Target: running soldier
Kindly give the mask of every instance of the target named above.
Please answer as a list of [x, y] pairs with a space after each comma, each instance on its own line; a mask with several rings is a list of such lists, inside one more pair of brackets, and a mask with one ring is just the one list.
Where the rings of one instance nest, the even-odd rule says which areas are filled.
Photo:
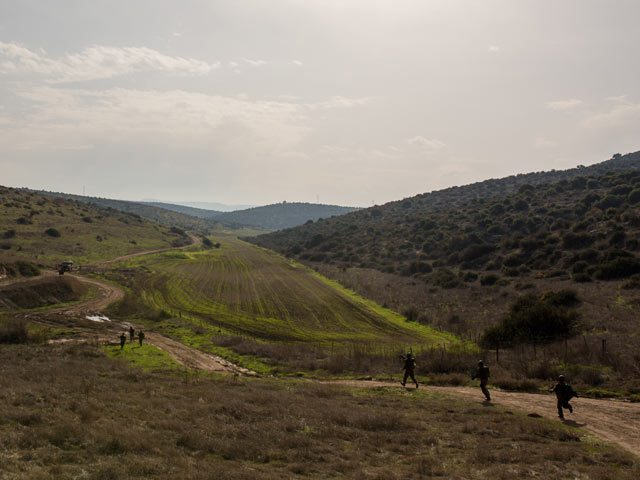
[[415, 378], [414, 373], [416, 366], [416, 362], [414, 356], [410, 350], [405, 356], [400, 356], [404, 362], [403, 371], [404, 369], [404, 374], [403, 381], [400, 383], [405, 387], [407, 379], [409, 376], [414, 382], [417, 388], [420, 386]]
[[131, 344], [134, 340], [135, 336], [135, 331], [133, 327], [131, 325], [129, 331], [130, 340]]
[[563, 409], [568, 409], [570, 413], [573, 413], [573, 409], [569, 402], [573, 397], [579, 398], [577, 394], [570, 384], [566, 383], [564, 375], [560, 375], [558, 378], [558, 382], [555, 386], [550, 389], [550, 392], [555, 392], [557, 399], [557, 405], [558, 415], [560, 419], [564, 420]]
[[121, 351], [123, 349], [126, 342], [126, 336], [125, 332], [122, 332], [122, 333], [119, 338], [120, 338]]
[[476, 378], [480, 380], [480, 387], [482, 391], [486, 398], [486, 401], [491, 401], [490, 393], [486, 387], [488, 380], [490, 376], [490, 371], [488, 366], [485, 366], [481, 359], [478, 363], [478, 367], [475, 373], [473, 374], [472, 379], [476, 380]]
[[142, 346], [145, 335], [143, 331], [139, 331], [138, 336], [139, 342], [139, 346]]

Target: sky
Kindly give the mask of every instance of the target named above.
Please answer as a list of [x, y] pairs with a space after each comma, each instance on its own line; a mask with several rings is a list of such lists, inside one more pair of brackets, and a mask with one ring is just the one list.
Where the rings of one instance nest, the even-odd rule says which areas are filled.
[[614, 154], [640, 150], [640, 2], [636, 0], [144, 0], [0, 0], [0, 185], [132, 200], [194, 201], [258, 205], [294, 201], [366, 207], [456, 185], [522, 173], [587, 165], [608, 159]]

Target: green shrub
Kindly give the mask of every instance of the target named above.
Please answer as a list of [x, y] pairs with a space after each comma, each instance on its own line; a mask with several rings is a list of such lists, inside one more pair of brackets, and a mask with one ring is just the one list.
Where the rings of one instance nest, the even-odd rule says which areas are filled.
[[490, 244], [475, 244], [468, 247], [464, 249], [460, 256], [460, 260], [464, 262], [469, 262], [495, 251], [495, 246]]
[[610, 280], [614, 279], [625, 278], [635, 274], [640, 273], [640, 261], [634, 257], [619, 257], [606, 263], [600, 265], [595, 274], [596, 278], [603, 280]]
[[620, 206], [624, 201], [624, 197], [613, 195], [606, 195], [600, 202], [596, 203], [596, 207], [602, 210], [606, 210], [610, 208], [616, 208]]
[[480, 277], [480, 284], [483, 286], [488, 286], [496, 284], [500, 278], [500, 276], [496, 274], [488, 274]]
[[639, 203], [640, 203], [640, 189], [633, 189], [628, 195], [627, 199], [629, 203], [633, 205]]
[[633, 275], [632, 275], [629, 281], [625, 282], [622, 286], [622, 288], [627, 289], [640, 289], [640, 274], [635, 274]]
[[465, 273], [463, 277], [463, 281], [468, 283], [476, 281], [478, 278], [478, 274], [474, 272], [469, 271]]
[[575, 274], [584, 273], [589, 266], [589, 264], [585, 261], [579, 261], [575, 263], [574, 263], [571, 270], [573, 274]]
[[567, 232], [563, 237], [562, 242], [563, 248], [568, 249], [575, 249], [584, 248], [589, 246], [593, 243], [594, 239], [589, 235], [584, 233], [578, 234], [571, 232]]
[[527, 343], [538, 344], [552, 342], [559, 338], [566, 338], [577, 334], [577, 327], [578, 313], [570, 309], [579, 302], [575, 292], [571, 290], [564, 290], [557, 292], [549, 292], [540, 297], [530, 294], [521, 296], [510, 307], [509, 313], [497, 325], [485, 329], [480, 340], [480, 345], [486, 348], [492, 348], [497, 345]]
[[29, 333], [26, 325], [24, 321], [12, 320], [0, 325], [0, 344], [21, 344], [29, 342]]
[[32, 277], [40, 275], [41, 272], [37, 266], [31, 263], [22, 261], [18, 261], [16, 264], [19, 272], [21, 276], [28, 277]]
[[61, 236], [60, 232], [57, 229], [53, 228], [48, 228], [44, 233], [49, 236], [52, 237], [57, 238]]
[[457, 287], [459, 284], [459, 280], [455, 274], [450, 270], [446, 268], [438, 268], [432, 275], [432, 279], [434, 284], [446, 289], [453, 288]]
[[214, 245], [212, 241], [208, 238], [203, 236], [202, 238], [202, 242], [205, 247], [208, 248], [213, 248]]

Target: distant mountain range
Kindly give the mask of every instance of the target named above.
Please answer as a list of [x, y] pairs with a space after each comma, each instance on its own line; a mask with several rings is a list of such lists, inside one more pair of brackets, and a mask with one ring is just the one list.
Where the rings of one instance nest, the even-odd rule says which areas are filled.
[[292, 227], [320, 219], [357, 211], [357, 207], [345, 207], [330, 205], [288, 202], [230, 212], [223, 212], [160, 202], [138, 202], [77, 195], [58, 192], [34, 191], [49, 196], [69, 199], [135, 214], [162, 224], [178, 227], [203, 233], [207, 233], [224, 228], [251, 228], [270, 231]]
[[243, 210], [255, 207], [255, 205], [230, 205], [214, 202], [196, 202], [192, 201], [186, 202], [168, 202], [163, 200], [153, 199], [145, 199], [140, 203], [159, 204], [192, 207], [197, 209], [222, 212], [230, 212], [239, 210]]
[[210, 219], [223, 213], [224, 212], [219, 211], [193, 207], [176, 204], [167, 203], [161, 202], [138, 202], [144, 205], [148, 205], [172, 211], [195, 217], [199, 218]]
[[314, 222], [322, 218], [328, 218], [342, 215], [356, 211], [361, 209], [354, 207], [347, 207], [332, 205], [290, 202], [281, 203], [221, 214], [211, 218], [226, 225], [239, 226], [249, 226], [269, 230], [279, 230], [285, 228], [289, 228], [309, 222]]

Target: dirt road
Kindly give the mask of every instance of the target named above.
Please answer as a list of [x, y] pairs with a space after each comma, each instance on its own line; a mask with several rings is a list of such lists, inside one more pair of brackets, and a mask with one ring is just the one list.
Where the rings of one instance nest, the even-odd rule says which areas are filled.
[[104, 261], [97, 262], [85, 265], [82, 267], [89, 267], [98, 268], [124, 260], [142, 256], [165, 252], [179, 250], [199, 246], [202, 244], [202, 239], [190, 233], [186, 233], [192, 241], [192, 243], [181, 247], [171, 247], [159, 249], [148, 251], [144, 251], [131, 254], [125, 255], [108, 260]]
[[224, 374], [229, 374], [249, 376], [256, 376], [256, 373], [248, 369], [240, 367], [218, 356], [205, 353], [199, 350], [186, 346], [181, 343], [153, 332], [145, 333], [145, 340], [151, 344], [164, 351], [179, 363], [188, 368], [201, 370]]

